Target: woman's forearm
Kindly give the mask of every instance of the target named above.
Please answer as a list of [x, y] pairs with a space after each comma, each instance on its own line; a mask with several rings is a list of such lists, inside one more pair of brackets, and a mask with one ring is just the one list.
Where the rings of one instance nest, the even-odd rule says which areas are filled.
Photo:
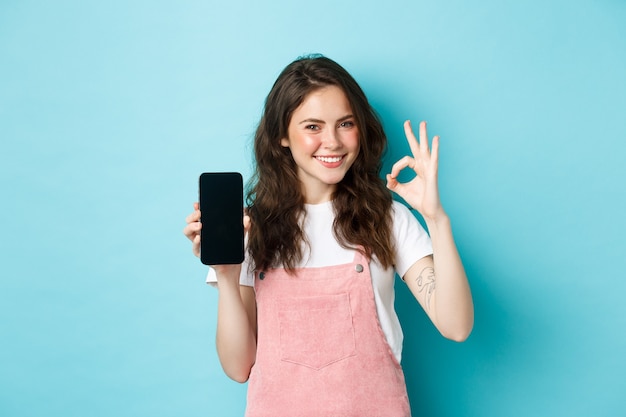
[[474, 317], [474, 311], [471, 293], [465, 270], [453, 237], [450, 220], [446, 214], [435, 219], [425, 219], [431, 237], [433, 248], [434, 275], [436, 280], [436, 287], [432, 294], [433, 318], [437, 326], [445, 337], [458, 341], [464, 341], [469, 335], [473, 327]]
[[256, 353], [256, 306], [254, 298], [254, 289], [250, 287], [240, 286], [238, 280], [218, 276], [218, 287], [219, 291], [218, 300], [217, 332], [216, 339], [217, 352], [222, 366], [226, 374], [235, 381], [242, 382], [247, 381], [251, 368], [255, 361]]

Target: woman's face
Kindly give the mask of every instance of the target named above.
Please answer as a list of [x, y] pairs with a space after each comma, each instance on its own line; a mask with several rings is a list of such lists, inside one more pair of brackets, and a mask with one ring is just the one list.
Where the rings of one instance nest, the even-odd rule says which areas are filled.
[[302, 184], [306, 203], [313, 204], [329, 201], [336, 186], [344, 177], [354, 162], [359, 152], [359, 134], [355, 118], [345, 93], [338, 86], [327, 86], [309, 93], [301, 104], [293, 113], [288, 128], [288, 137], [281, 139], [281, 145], [289, 148], [296, 164], [298, 176]]

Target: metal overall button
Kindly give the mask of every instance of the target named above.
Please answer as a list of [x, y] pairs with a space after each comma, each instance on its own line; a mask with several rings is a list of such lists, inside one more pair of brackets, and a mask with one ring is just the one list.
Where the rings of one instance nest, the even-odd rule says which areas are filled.
[[355, 267], [356, 272], [359, 273], [363, 272], [364, 268], [363, 265], [359, 264], [356, 264]]

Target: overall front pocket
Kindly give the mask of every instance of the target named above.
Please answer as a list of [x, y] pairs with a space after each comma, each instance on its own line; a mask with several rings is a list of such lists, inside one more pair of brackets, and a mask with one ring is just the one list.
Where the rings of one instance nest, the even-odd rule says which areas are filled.
[[355, 336], [349, 294], [341, 294], [285, 299], [278, 300], [278, 310], [280, 325], [280, 354], [281, 360], [301, 365], [318, 370], [356, 354]]

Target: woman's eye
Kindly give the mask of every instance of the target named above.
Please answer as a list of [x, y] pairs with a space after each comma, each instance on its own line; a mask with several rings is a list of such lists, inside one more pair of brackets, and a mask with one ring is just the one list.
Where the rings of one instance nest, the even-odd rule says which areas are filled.
[[306, 128], [308, 130], [319, 130], [319, 126], [315, 125], [307, 125]]
[[345, 121], [340, 124], [340, 127], [352, 127], [354, 126], [354, 122], [352, 121]]

